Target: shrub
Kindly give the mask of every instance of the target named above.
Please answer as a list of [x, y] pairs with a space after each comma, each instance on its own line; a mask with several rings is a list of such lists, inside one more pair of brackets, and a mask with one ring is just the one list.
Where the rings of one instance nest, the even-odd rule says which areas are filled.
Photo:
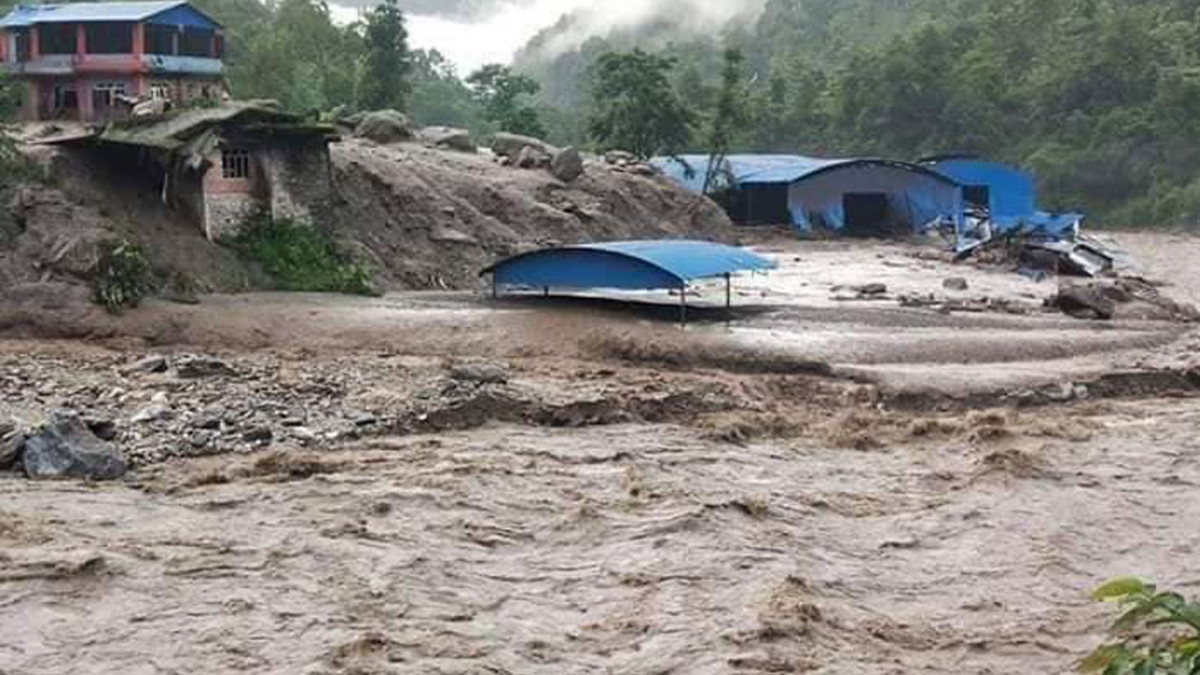
[[125, 240], [107, 243], [102, 249], [95, 268], [94, 299], [111, 313], [118, 314], [128, 308], [137, 306], [143, 298], [154, 290], [154, 279], [151, 267], [145, 251], [139, 244]]
[[365, 295], [377, 294], [371, 283], [371, 272], [366, 266], [353, 261], [342, 255], [324, 233], [306, 224], [287, 219], [273, 220], [266, 217], [257, 217], [248, 222], [242, 233], [226, 242], [247, 257], [261, 264], [274, 281], [279, 290], [296, 291], [332, 292]]
[[1100, 647], [1080, 664], [1079, 672], [1107, 675], [1200, 675], [1200, 604], [1187, 601], [1180, 593], [1158, 591], [1157, 587], [1135, 578], [1119, 578], [1105, 584], [1093, 593], [1094, 600], [1120, 603], [1124, 611], [1114, 624], [1112, 630], [1118, 639]]

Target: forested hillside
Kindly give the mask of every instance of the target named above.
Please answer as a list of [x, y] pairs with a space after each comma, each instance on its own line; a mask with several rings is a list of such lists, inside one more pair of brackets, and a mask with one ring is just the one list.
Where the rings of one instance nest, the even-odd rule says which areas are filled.
[[[552, 142], [600, 148], [587, 124], [604, 102], [593, 100], [595, 65], [603, 54], [641, 48], [673, 59], [669, 82], [691, 114], [690, 140], [677, 150], [706, 152], [707, 125], [717, 105], [725, 49], [740, 50], [744, 112], [730, 140], [729, 151], [794, 152], [826, 156], [873, 155], [907, 158], [946, 152], [978, 152], [1035, 170], [1049, 207], [1086, 209], [1096, 221], [1125, 225], [1167, 225], [1200, 223], [1200, 0], [748, 0], [745, 17], [716, 30], [697, 27], [678, 2], [661, 1], [659, 13], [633, 27], [608, 29], [596, 36], [584, 15], [569, 15], [534, 38], [517, 56], [513, 68], [537, 83], [514, 79], [507, 69], [492, 70], [486, 81], [471, 81], [435, 51], [411, 52], [402, 105], [417, 123], [462, 126], [484, 135], [520, 117], [524, 129], [544, 129]], [[339, 27], [320, 0], [194, 0], [226, 26], [229, 85], [237, 98], [274, 98], [290, 109], [316, 113], [372, 106], [371, 46], [363, 23]], [[496, 111], [496, 91], [511, 93], [500, 101], [512, 109]], [[529, 108], [536, 85], [536, 114]], [[462, 2], [465, 12], [479, 3]]]
[[[1038, 172], [1048, 203], [1059, 208], [1083, 208], [1104, 221], [1132, 225], [1200, 222], [1200, 26], [1197, 0], [770, 0], [758, 20], [731, 25], [718, 35], [688, 35], [667, 16], [652, 25], [591, 39], [577, 47], [549, 55], [546, 48], [571, 27], [569, 18], [537, 37], [518, 57], [518, 67], [541, 81], [548, 104], [578, 112], [559, 116], [579, 120], [588, 106], [586, 72], [600, 53], [640, 45], [676, 57], [676, 90], [699, 111], [712, 109], [723, 47], [739, 47], [747, 58], [749, 118], [734, 146], [739, 150], [912, 157], [950, 151], [972, 151], [1019, 163]], [[579, 133], [580, 123], [558, 125], [559, 134]]]

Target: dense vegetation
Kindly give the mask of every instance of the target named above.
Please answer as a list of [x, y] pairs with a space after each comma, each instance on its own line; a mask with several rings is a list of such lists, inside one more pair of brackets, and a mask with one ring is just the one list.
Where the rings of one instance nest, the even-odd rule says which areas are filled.
[[417, 123], [461, 126], [483, 135], [498, 129], [545, 133], [551, 142], [607, 148], [627, 140], [602, 120], [619, 102], [596, 81], [609, 53], [631, 54], [635, 48], [670, 61], [667, 79], [689, 120], [668, 149], [707, 152], [729, 72], [724, 56], [734, 49], [745, 57], [738, 65], [741, 81], [737, 124], [718, 133], [727, 151], [794, 152], [818, 155], [880, 155], [907, 158], [946, 152], [975, 152], [1022, 165], [1037, 173], [1049, 208], [1084, 208], [1097, 220], [1129, 225], [1188, 224], [1200, 221], [1200, 78], [1200, 0], [766, 0], [763, 13], [715, 31], [698, 31], [675, 11], [633, 28], [618, 29], [563, 50], [549, 48], [578, 28], [579, 16], [569, 16], [531, 41], [512, 67], [461, 74], [436, 51], [408, 51], [395, 5], [386, 3], [347, 26], [338, 26], [321, 0], [194, 0], [226, 25], [230, 88], [238, 98], [275, 98], [291, 110], [310, 111], [387, 106], [404, 108]]

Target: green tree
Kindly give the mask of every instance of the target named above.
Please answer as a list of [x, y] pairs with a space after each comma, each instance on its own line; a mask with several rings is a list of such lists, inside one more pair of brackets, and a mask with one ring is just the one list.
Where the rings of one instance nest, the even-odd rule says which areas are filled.
[[483, 109], [485, 117], [503, 131], [537, 137], [544, 137], [547, 132], [534, 106], [528, 100], [539, 92], [540, 87], [535, 80], [527, 76], [514, 73], [509, 67], [498, 64], [489, 64], [471, 74], [467, 79], [476, 99]]
[[675, 60], [635, 49], [631, 52], [611, 52], [600, 57], [591, 74], [592, 111], [588, 126], [591, 137], [604, 149], [624, 149], [643, 159], [659, 154], [673, 154], [685, 147], [689, 140], [693, 115], [675, 93], [669, 81]]
[[453, 64], [436, 50], [414, 50], [412, 54], [413, 68], [410, 113], [414, 122], [421, 126], [439, 125], [466, 128], [476, 135], [482, 135], [488, 130], [483, 111], [470, 90], [459, 77]]
[[741, 129], [748, 117], [744, 99], [745, 93], [741, 80], [744, 57], [741, 51], [731, 47], [724, 53], [724, 65], [721, 84], [716, 106], [709, 126], [706, 146], [709, 152], [709, 162], [703, 186], [703, 193], [708, 194], [725, 186], [719, 185], [720, 169], [724, 164], [735, 136]]
[[407, 43], [407, 33], [404, 16], [395, 0], [386, 0], [366, 13], [364, 32], [367, 50], [362, 95], [362, 105], [376, 109], [390, 108], [403, 111], [408, 109], [408, 98], [411, 88], [409, 80], [412, 64]]

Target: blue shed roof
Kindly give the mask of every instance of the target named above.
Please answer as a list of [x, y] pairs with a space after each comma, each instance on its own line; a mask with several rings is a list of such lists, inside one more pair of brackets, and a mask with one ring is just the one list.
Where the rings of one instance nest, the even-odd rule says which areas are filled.
[[[926, 174], [938, 180], [953, 183], [953, 179], [918, 164], [892, 160], [865, 158], [823, 159], [797, 155], [730, 155], [725, 158], [723, 171], [737, 185], [755, 185], [790, 184], [823, 172], [853, 166], [885, 166]], [[672, 178], [694, 192], [701, 192], [712, 158], [708, 155], [683, 155], [675, 158], [663, 157], [653, 159], [651, 163]]]
[[485, 269], [481, 274], [494, 274], [497, 284], [581, 288], [607, 288], [631, 290], [677, 288], [694, 280], [718, 277], [740, 271], [767, 270], [776, 267], [772, 261], [740, 248], [700, 241], [679, 240], [675, 241], [635, 241], [589, 244], [536, 251], [509, 258]]
[[109, 2], [84, 2], [63, 4], [17, 5], [0, 21], [0, 27], [23, 27], [45, 23], [112, 22], [131, 22], [144, 21], [162, 13], [179, 8], [184, 8], [195, 15], [201, 17], [214, 26], [220, 25], [183, 0], [166, 0], [161, 1]]

